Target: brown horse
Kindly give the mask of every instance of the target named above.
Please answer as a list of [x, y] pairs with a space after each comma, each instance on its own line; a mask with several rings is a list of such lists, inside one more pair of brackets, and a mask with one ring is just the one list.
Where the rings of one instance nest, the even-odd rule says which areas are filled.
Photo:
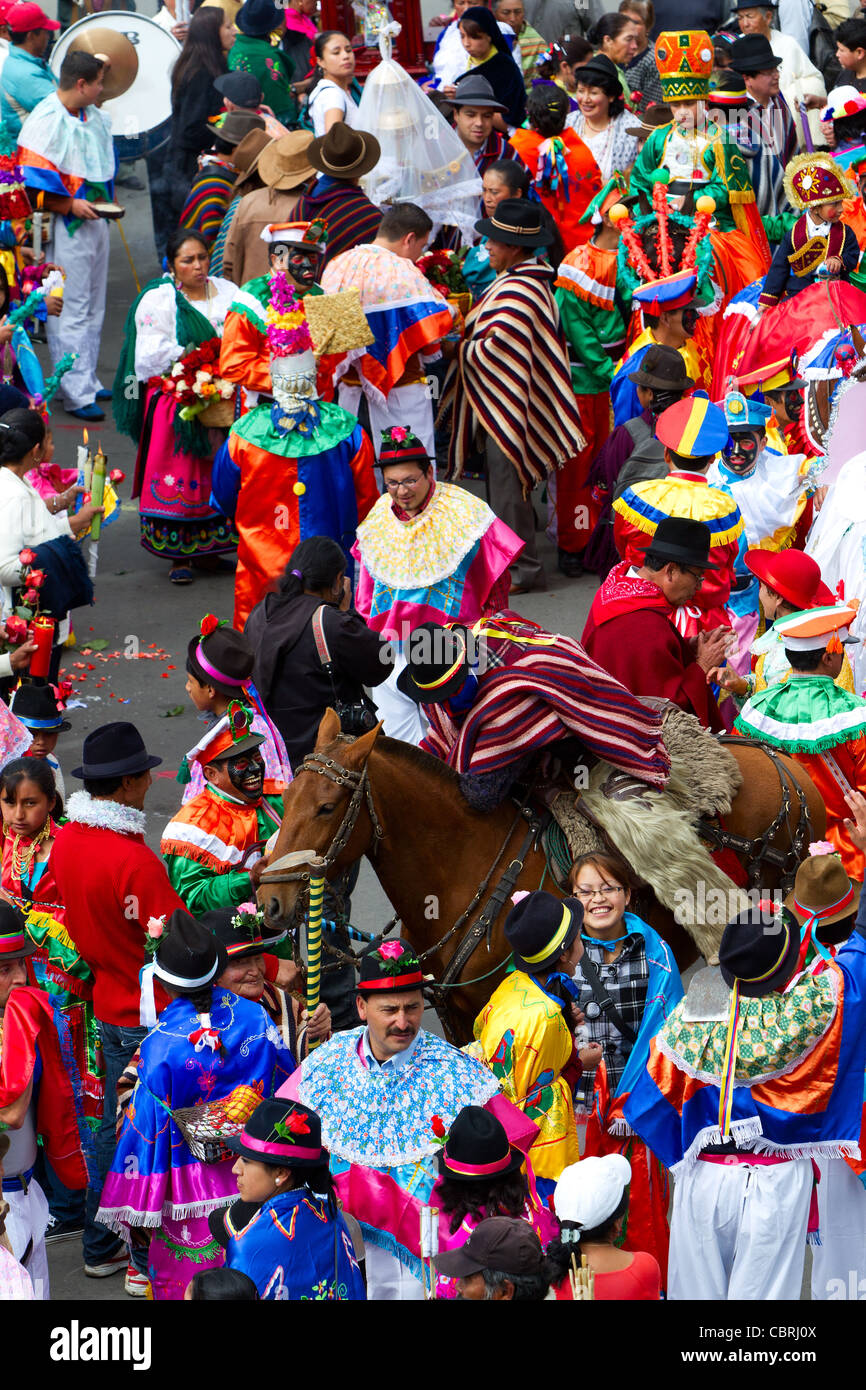
[[[512, 890], [545, 888], [562, 896], [551, 877], [543, 848], [527, 844], [527, 819], [510, 800], [490, 813], [474, 812], [461, 795], [457, 775], [444, 764], [411, 745], [381, 735], [378, 727], [354, 741], [339, 735], [338, 716], [330, 709], [321, 720], [316, 749], [298, 770], [284, 797], [284, 818], [257, 895], [271, 926], [291, 926], [305, 904], [307, 874], [279, 861], [302, 850], [327, 858], [330, 878], [366, 854], [402, 923], [402, 932], [418, 951], [427, 952], [424, 969], [440, 982], [479, 908], [451, 935], [481, 885], [490, 880], [478, 903], [485, 903], [509, 864], [517, 859], [505, 901], [496, 904], [490, 930], [482, 929], [473, 953], [458, 974], [460, 985], [437, 997], [436, 1004], [448, 1032], [460, 1042], [471, 1038], [472, 1022], [500, 981], [509, 952], [502, 930]], [[745, 779], [724, 828], [751, 844], [771, 826], [782, 808], [780, 778], [762, 748], [739, 739], [730, 745]], [[777, 759], [789, 781], [790, 810], [770, 842], [774, 849], [788, 853], [794, 840], [800, 815], [796, 786], [802, 787], [814, 838], [824, 834], [825, 814], [822, 800], [803, 768], [782, 754]], [[697, 948], [681, 926], [651, 898], [643, 913], [672, 945], [681, 970], [697, 959]], [[779, 883], [780, 869], [770, 864], [757, 885], [769, 892]]]

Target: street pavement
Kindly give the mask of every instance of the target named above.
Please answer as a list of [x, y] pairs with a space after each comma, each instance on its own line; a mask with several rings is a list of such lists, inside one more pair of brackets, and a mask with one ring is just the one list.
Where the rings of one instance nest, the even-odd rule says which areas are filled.
[[[196, 743], [204, 728], [184, 692], [186, 648], [205, 612], [231, 620], [233, 605], [232, 574], [198, 575], [192, 585], [178, 588], [168, 581], [169, 564], [150, 555], [139, 545], [138, 504], [130, 501], [135, 455], [134, 445], [114, 429], [109, 402], [106, 422], [89, 428], [91, 446], [101, 442], [111, 468], [123, 468], [127, 478], [117, 489], [124, 500], [121, 514], [101, 533], [95, 604], [73, 614], [78, 647], [65, 655], [64, 672], [75, 684], [68, 715], [72, 730], [60, 737], [56, 752], [66, 777], [67, 795], [77, 788], [69, 770], [79, 764], [83, 737], [104, 722], [130, 719], [140, 730], [149, 749], [164, 759], [147, 799], [147, 842], [157, 851], [162, 830], [180, 804], [180, 790], [175, 778], [183, 754]], [[556, 572], [556, 552], [541, 531], [538, 544], [548, 572], [549, 589], [516, 599], [518, 611], [545, 626], [579, 638], [596, 585], [594, 577], [568, 581]], [[102, 384], [112, 384], [122, 342], [125, 318], [136, 292], [132, 270], [116, 225], [111, 230], [111, 255], [106, 316], [99, 359]], [[122, 1276], [101, 1280], [83, 1278], [80, 1240], [64, 1240], [49, 1245], [53, 1299], [124, 1299]], [[141, 285], [159, 272], [154, 252], [148, 193], [118, 190], [128, 212], [122, 224]], [[366, 860], [353, 899], [353, 924], [370, 933], [380, 929], [393, 911]], [[74, 467], [76, 446], [81, 442], [81, 425], [56, 405], [52, 415], [57, 463]], [[140, 162], [135, 171], [146, 181], [146, 167]], [[539, 496], [537, 507], [540, 517], [545, 505]]]

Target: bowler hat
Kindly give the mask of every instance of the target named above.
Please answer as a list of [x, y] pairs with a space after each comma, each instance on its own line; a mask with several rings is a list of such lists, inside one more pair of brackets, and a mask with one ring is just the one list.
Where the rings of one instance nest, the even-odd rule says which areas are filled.
[[737, 982], [740, 994], [746, 997], [762, 997], [783, 988], [795, 973], [800, 947], [800, 932], [798, 920], [784, 907], [776, 914], [759, 904], [731, 920], [725, 928], [719, 950], [719, 964], [724, 981], [731, 987]]
[[36, 944], [26, 935], [24, 915], [6, 899], [0, 899], [0, 964], [5, 964], [32, 956], [37, 949]]
[[616, 96], [622, 93], [622, 87], [617, 66], [605, 54], [596, 54], [583, 65], [574, 69], [574, 81], [578, 84], [600, 87], [611, 95]]
[[822, 582], [820, 569], [816, 561], [804, 552], [792, 548], [777, 552], [752, 547], [744, 556], [746, 567], [761, 581], [800, 611], [819, 605], [828, 605], [834, 603], [834, 596], [828, 587]]
[[769, 40], [763, 34], [749, 34], [738, 39], [731, 47], [731, 65], [736, 72], [743, 74], [751, 74], [779, 67], [783, 60], [774, 54]]
[[250, 37], [266, 37], [273, 31], [281, 27], [284, 22], [284, 12], [271, 0], [246, 0], [235, 16], [235, 25], [244, 34]]
[[481, 73], [469, 72], [458, 79], [455, 85], [455, 94], [448, 99], [451, 106], [468, 106], [480, 108], [488, 108], [504, 112], [508, 108], [498, 101], [492, 86]]
[[350, 127], [345, 121], [334, 123], [324, 135], [313, 140], [307, 152], [309, 163], [318, 171], [338, 180], [355, 180], [372, 170], [379, 162], [381, 150], [378, 140], [368, 132]]
[[97, 780], [139, 775], [161, 763], [163, 759], [147, 753], [141, 734], [133, 724], [123, 721], [115, 721], [99, 727], [86, 736], [83, 743], [81, 767], [72, 769], [72, 775], [80, 779]]
[[644, 553], [644, 557], [709, 570], [719, 568], [709, 560], [711, 540], [710, 528], [704, 522], [678, 517], [665, 517], [659, 522], [651, 541]]
[[397, 686], [401, 693], [420, 704], [445, 702], [460, 691], [465, 682], [470, 669], [468, 654], [467, 629], [463, 627], [448, 628], [433, 622], [425, 622], [412, 630], [405, 651], [407, 665], [397, 678]]
[[53, 688], [49, 685], [36, 685], [29, 683], [19, 687], [13, 697], [10, 708], [26, 727], [32, 731], [68, 732], [71, 728], [71, 724], [63, 718]]
[[238, 70], [224, 73], [216, 78], [213, 85], [222, 96], [240, 107], [256, 111], [262, 102], [263, 96], [261, 85], [254, 74]]
[[491, 1112], [482, 1107], [471, 1105], [463, 1108], [452, 1122], [445, 1144], [437, 1156], [441, 1175], [449, 1179], [466, 1182], [484, 1182], [505, 1177], [519, 1170], [524, 1162], [524, 1155], [510, 1144], [504, 1126]]
[[155, 973], [161, 980], [178, 989], [186, 991], [202, 988], [216, 980], [228, 963], [226, 948], [208, 927], [182, 909], [176, 909], [167, 920], [163, 933], [159, 938], [155, 954]]
[[236, 907], [221, 907], [204, 912], [199, 920], [222, 944], [230, 961], [262, 954], [287, 936], [286, 930], [272, 929], [264, 924], [263, 915], [253, 904]]
[[505, 936], [513, 952], [517, 968], [532, 974], [541, 974], [555, 964], [561, 954], [568, 949], [580, 932], [583, 921], [583, 905], [574, 897], [561, 899], [544, 890], [525, 893], [510, 911], [504, 925]]
[[639, 386], [667, 391], [679, 390], [685, 392], [694, 386], [694, 380], [688, 376], [682, 355], [677, 349], [653, 343], [647, 350], [637, 370], [628, 373], [628, 379]]
[[282, 1166], [290, 1168], [317, 1167], [327, 1162], [328, 1154], [322, 1147], [320, 1119], [315, 1112], [299, 1102], [274, 1099], [263, 1099], [247, 1121], [241, 1134], [223, 1139], [228, 1148], [249, 1160], [272, 1166]]
[[255, 657], [253, 648], [248, 638], [242, 633], [226, 624], [214, 625], [216, 621], [209, 613], [202, 621], [200, 631], [188, 644], [187, 669], [202, 684], [217, 684], [239, 691], [252, 675]]
[[409, 990], [420, 989], [424, 982], [422, 967], [413, 947], [407, 942], [399, 939], [386, 940], [378, 947], [367, 951], [360, 957], [358, 992], [364, 994], [368, 992], [378, 995]]
[[475, 230], [492, 241], [503, 244], [533, 248], [550, 245], [553, 240], [553, 233], [542, 223], [539, 204], [526, 198], [508, 198], [501, 201], [489, 217], [480, 219], [475, 225]]
[[527, 1275], [540, 1274], [545, 1263], [540, 1239], [528, 1222], [522, 1219], [497, 1216], [486, 1218], [475, 1227], [465, 1244], [433, 1257], [433, 1263], [439, 1272], [449, 1277], [466, 1277], [488, 1270], [514, 1275]]

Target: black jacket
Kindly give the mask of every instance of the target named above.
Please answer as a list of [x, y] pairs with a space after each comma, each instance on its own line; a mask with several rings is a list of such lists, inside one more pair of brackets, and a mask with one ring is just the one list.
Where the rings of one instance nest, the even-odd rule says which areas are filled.
[[208, 118], [218, 115], [223, 105], [223, 97], [215, 89], [212, 76], [204, 71], [197, 74], [189, 73], [172, 101], [172, 120], [167, 162], [171, 205], [178, 217], [184, 206], [189, 189], [197, 171], [197, 161], [200, 154], [212, 147], [214, 136], [213, 127], [208, 124]]
[[[327, 708], [334, 706], [334, 695], [328, 675], [321, 666], [312, 629], [312, 618], [322, 600], [306, 593], [281, 602], [276, 594], [268, 594], [252, 610], [244, 629], [256, 652], [253, 678], [268, 713], [283, 736], [293, 769], [314, 748], [318, 726]], [[387, 679], [393, 663], [386, 640], [371, 630], [354, 610], [344, 612], [329, 604], [324, 619], [324, 631], [332, 659], [337, 697], [349, 703], [361, 699], [364, 686], [373, 687]]]

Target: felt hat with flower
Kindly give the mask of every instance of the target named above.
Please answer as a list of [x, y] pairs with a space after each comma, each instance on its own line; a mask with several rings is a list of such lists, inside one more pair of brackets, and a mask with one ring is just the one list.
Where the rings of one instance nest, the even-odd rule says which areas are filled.
[[379, 464], [383, 467], [394, 464], [401, 464], [416, 461], [430, 464], [429, 453], [421, 440], [405, 426], [394, 426], [382, 432]]
[[214, 614], [206, 614], [201, 621], [200, 632], [188, 643], [187, 669], [202, 685], [215, 684], [232, 689], [240, 690], [251, 677], [254, 663], [254, 651], [248, 639], [224, 620], [218, 620]]
[[321, 1124], [318, 1115], [300, 1102], [264, 1098], [255, 1109], [239, 1135], [223, 1138], [227, 1147], [246, 1159], [268, 1165], [291, 1168], [318, 1167], [327, 1161], [327, 1151], [322, 1147]]
[[380, 995], [384, 993], [420, 989], [424, 982], [421, 964], [414, 950], [409, 943], [399, 939], [382, 942], [378, 947], [366, 952], [361, 958], [357, 989], [359, 993]]
[[803, 153], [791, 160], [786, 167], [784, 178], [785, 191], [791, 204], [800, 211], [825, 203], [843, 200], [856, 195], [856, 190], [846, 177], [842, 167], [828, 154]]

